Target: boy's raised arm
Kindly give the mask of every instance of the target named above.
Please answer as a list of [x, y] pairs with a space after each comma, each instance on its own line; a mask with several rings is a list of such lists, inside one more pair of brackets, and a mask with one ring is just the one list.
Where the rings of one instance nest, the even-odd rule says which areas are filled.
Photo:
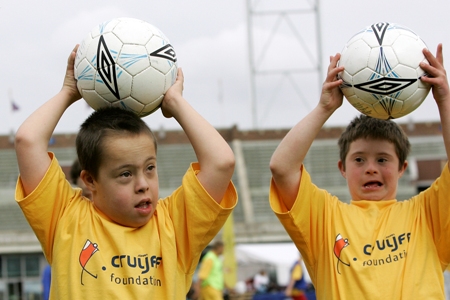
[[72, 51], [69, 57], [63, 86], [61, 91], [31, 114], [22, 124], [17, 131], [15, 139], [15, 146], [21, 180], [26, 195], [32, 192], [37, 186], [45, 174], [50, 164], [50, 159], [47, 153], [48, 143], [55, 128], [59, 120], [64, 112], [72, 103], [81, 98], [76, 86], [76, 81], [74, 78], [74, 64], [75, 56], [78, 46], [76, 46]]
[[291, 209], [296, 198], [298, 191], [301, 175], [301, 167], [305, 157], [315, 138], [326, 121], [337, 108], [341, 106], [343, 97], [339, 87], [343, 80], [337, 79], [338, 73], [342, 71], [344, 67], [336, 67], [341, 55], [331, 56], [327, 77], [323, 85], [321, 97], [318, 105], [304, 118], [291, 129], [281, 142], [272, 156], [270, 163], [270, 167], [274, 181], [280, 196], [288, 210]]
[[429, 50], [425, 49], [423, 53], [430, 64], [425, 63], [421, 63], [421, 68], [431, 76], [423, 76], [421, 80], [432, 85], [432, 93], [438, 107], [440, 116], [443, 138], [447, 156], [447, 161], [450, 157], [450, 92], [447, 75], [443, 63], [443, 57], [442, 44], [438, 44], [436, 56], [435, 58]]
[[162, 111], [165, 117], [174, 117], [178, 122], [185, 132], [193, 147], [200, 165], [201, 170], [197, 176], [202, 185], [211, 196], [215, 200], [220, 203], [227, 189], [233, 173], [235, 161], [234, 155], [231, 149], [227, 143], [212, 125], [203, 118], [182, 96], [184, 77], [181, 69], [179, 67], [176, 82], [166, 93], [162, 105]]

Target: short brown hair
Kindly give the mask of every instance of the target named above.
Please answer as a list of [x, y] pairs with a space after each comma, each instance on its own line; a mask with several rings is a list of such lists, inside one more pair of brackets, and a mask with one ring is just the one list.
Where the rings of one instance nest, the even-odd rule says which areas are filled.
[[399, 169], [401, 169], [410, 151], [410, 143], [405, 133], [398, 124], [391, 120], [385, 120], [374, 118], [365, 115], [361, 115], [354, 118], [347, 127], [339, 139], [338, 143], [340, 150], [340, 159], [345, 169], [345, 160], [352, 142], [359, 139], [370, 139], [387, 141], [393, 144], [397, 155], [399, 159]]
[[224, 247], [224, 243], [220, 240], [215, 241], [212, 245], [213, 250], [214, 249], [218, 249]]
[[78, 159], [75, 159], [71, 167], [70, 172], [71, 179], [72, 183], [76, 185], [78, 184], [77, 181], [80, 176], [80, 174], [82, 170], [79, 162]]
[[89, 174], [95, 178], [97, 177], [99, 168], [102, 162], [103, 152], [102, 144], [104, 139], [115, 135], [127, 134], [136, 135], [142, 133], [148, 134], [154, 140], [155, 152], [157, 149], [157, 145], [155, 136], [145, 122], [133, 112], [117, 107], [102, 108], [94, 112], [86, 119], [82, 125], [76, 139], [76, 147], [79, 162], [82, 170], [86, 170]]

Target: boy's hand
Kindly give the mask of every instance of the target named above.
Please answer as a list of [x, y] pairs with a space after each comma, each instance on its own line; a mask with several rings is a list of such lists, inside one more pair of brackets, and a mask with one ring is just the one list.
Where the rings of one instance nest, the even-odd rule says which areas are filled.
[[319, 106], [323, 108], [327, 111], [333, 112], [342, 105], [343, 99], [343, 95], [339, 87], [343, 83], [342, 79], [338, 79], [338, 74], [344, 70], [344, 67], [337, 67], [337, 64], [340, 58], [340, 53], [330, 57], [330, 63], [328, 67], [328, 71], [326, 79], [322, 87], [322, 92], [319, 103]]
[[[421, 80], [426, 83], [432, 85], [432, 90], [433, 96], [438, 106], [441, 124], [443, 138], [448, 160], [450, 157], [450, 96], [447, 75], [443, 63], [443, 58], [442, 43], [437, 46], [436, 58], [427, 48], [422, 51], [429, 64], [423, 62], [419, 65], [424, 71], [428, 73], [428, 76], [422, 76]], [[450, 164], [447, 165], [450, 169]]]
[[67, 93], [68, 96], [71, 102], [72, 103], [80, 99], [81, 95], [77, 87], [77, 81], [74, 76], [74, 64], [76, 53], [78, 49], [79, 45], [77, 44], [69, 56], [67, 63], [66, 73], [61, 91]]
[[450, 95], [448, 81], [445, 69], [443, 65], [443, 58], [442, 43], [437, 46], [436, 58], [428, 49], [423, 49], [423, 53], [429, 64], [422, 62], [420, 66], [429, 76], [422, 76], [421, 80], [432, 85], [432, 92], [435, 100], [438, 106], [448, 100]]
[[181, 68], [178, 68], [176, 81], [167, 91], [162, 102], [161, 108], [163, 115], [167, 118], [171, 118], [176, 114], [177, 102], [181, 97], [182, 99], [182, 94], [184, 86], [184, 76]]

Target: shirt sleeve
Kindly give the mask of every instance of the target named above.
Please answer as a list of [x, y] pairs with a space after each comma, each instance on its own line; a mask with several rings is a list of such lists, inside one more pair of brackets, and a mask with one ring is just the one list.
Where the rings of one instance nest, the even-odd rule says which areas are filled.
[[16, 188], [15, 197], [26, 218], [40, 242], [47, 260], [52, 263], [52, 251], [55, 234], [57, 227], [58, 221], [64, 213], [65, 209], [72, 199], [80, 196], [80, 192], [75, 190], [66, 179], [65, 175], [58, 163], [56, 158], [53, 153], [49, 152], [49, 156], [51, 159], [51, 163], [47, 171], [38, 186], [29, 194], [25, 196], [20, 176], [19, 176]]
[[199, 181], [196, 175], [200, 170], [199, 163], [193, 163], [183, 177], [182, 184], [172, 195], [162, 201], [162, 205], [166, 205], [171, 219], [176, 230], [176, 243], [179, 250], [178, 254], [184, 264], [183, 268], [187, 274], [193, 273], [197, 264], [201, 253], [205, 248], [218, 233], [225, 223], [237, 203], [237, 193], [231, 180], [220, 205], [208, 194]]
[[325, 190], [319, 188], [311, 182], [311, 178], [309, 174], [303, 166], [299, 190], [295, 201], [290, 211], [287, 210], [279, 195], [273, 180], [270, 187], [269, 200], [272, 209], [299, 250], [311, 276], [314, 277], [314, 266], [316, 266], [317, 256], [321, 251], [323, 244], [328, 238], [328, 234], [331, 229], [331, 225], [333, 221], [333, 213], [341, 203], [336, 197], [330, 194]]
[[434, 239], [443, 270], [449, 265], [450, 261], [450, 234], [450, 174], [447, 163], [443, 168], [441, 176], [435, 180], [429, 188], [417, 196], [412, 198], [411, 201], [415, 201], [421, 205], [426, 216], [429, 229]]

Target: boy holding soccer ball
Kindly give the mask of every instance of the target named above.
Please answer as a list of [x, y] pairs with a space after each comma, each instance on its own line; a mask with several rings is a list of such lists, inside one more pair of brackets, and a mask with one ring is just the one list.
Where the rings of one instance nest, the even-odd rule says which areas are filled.
[[66, 179], [54, 155], [47, 150], [48, 142], [56, 125], [66, 109], [80, 98], [73, 72], [76, 47], [69, 57], [64, 83], [61, 91], [34, 112], [20, 127], [16, 135], [16, 149], [20, 172], [16, 192], [16, 198], [40, 242], [46, 257], [52, 267], [51, 299], [185, 299], [197, 264], [202, 251], [219, 231], [237, 202], [237, 195], [231, 180], [234, 169], [234, 155], [227, 143], [213, 127], [191, 107], [183, 97], [183, 73], [179, 70], [176, 82], [166, 93], [162, 105], [163, 114], [178, 121], [191, 142], [199, 163], [193, 163], [184, 175], [182, 184], [171, 196], [158, 201], [159, 190], [158, 185], [156, 140], [148, 126], [134, 113], [117, 108], [102, 109], [92, 113], [82, 125], [77, 138], [77, 153], [82, 169], [81, 178], [92, 193], [92, 202], [82, 196], [80, 189], [74, 189]]
[[[270, 205], [300, 251], [316, 289], [317, 299], [444, 299], [443, 273], [450, 261], [450, 166], [445, 166], [440, 176], [429, 189], [406, 201], [398, 202], [396, 196], [398, 181], [405, 171], [410, 144], [405, 134], [397, 124], [389, 120], [381, 120], [363, 116], [355, 118], [348, 126], [339, 139], [340, 155], [338, 166], [341, 173], [347, 181], [352, 200], [350, 204], [342, 203], [334, 196], [314, 185], [307, 171], [303, 165], [303, 161], [313, 141], [326, 121], [342, 103], [343, 99], [339, 86], [343, 81], [336, 77], [344, 68], [336, 66], [341, 55], [337, 54], [331, 59], [319, 104], [285, 136], [273, 155], [270, 164], [273, 177], [270, 193]], [[443, 66], [442, 45], [438, 45], [436, 58], [427, 49], [424, 53], [430, 65], [422, 63], [421, 67], [430, 75], [421, 79], [430, 84], [440, 113], [443, 139], [448, 158], [450, 154], [450, 93], [446, 72]]]

